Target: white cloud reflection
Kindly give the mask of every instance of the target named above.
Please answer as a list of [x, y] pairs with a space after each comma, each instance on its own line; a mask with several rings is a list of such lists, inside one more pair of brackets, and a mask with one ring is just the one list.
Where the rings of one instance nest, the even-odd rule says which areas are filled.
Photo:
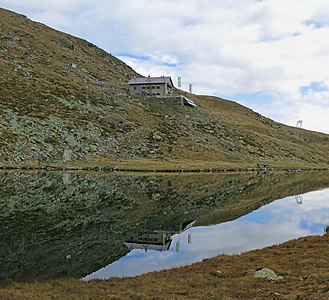
[[[324, 228], [329, 222], [329, 189], [317, 191], [302, 195], [303, 204], [297, 204], [295, 197], [290, 197], [275, 201], [249, 214], [234, 221], [212, 226], [193, 227], [186, 231], [173, 237], [173, 241], [169, 251], [162, 252], [134, 250], [121, 259], [84, 278], [88, 280], [97, 278], [102, 279], [113, 277], [132, 276], [151, 271], [171, 268], [176, 266], [185, 265], [224, 253], [227, 254], [236, 254], [250, 250], [262, 248], [304, 236], [315, 235], [320, 235], [324, 233]], [[175, 252], [177, 241], [180, 245], [179, 252]], [[191, 234], [191, 244], [188, 243], [188, 235]]]

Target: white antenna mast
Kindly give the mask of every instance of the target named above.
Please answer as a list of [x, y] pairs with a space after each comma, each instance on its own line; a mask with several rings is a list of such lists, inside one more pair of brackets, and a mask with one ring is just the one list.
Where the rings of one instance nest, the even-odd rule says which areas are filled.
[[298, 120], [296, 124], [295, 131], [295, 138], [299, 140], [300, 138], [302, 141], [303, 137], [303, 130], [302, 132], [303, 124], [303, 120]]

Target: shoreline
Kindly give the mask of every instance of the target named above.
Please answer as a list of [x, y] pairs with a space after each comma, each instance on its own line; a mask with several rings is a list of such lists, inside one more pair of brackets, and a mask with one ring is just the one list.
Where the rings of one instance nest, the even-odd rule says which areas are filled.
[[[327, 270], [329, 262], [325, 254], [329, 252], [329, 236], [327, 227], [325, 234], [303, 237], [280, 244], [257, 250], [248, 251], [239, 255], [221, 255], [186, 266], [165, 270], [147, 273], [135, 277], [113, 278], [105, 280], [98, 280], [84, 281], [77, 279], [58, 280], [47, 282], [21, 283], [14, 283], [0, 289], [0, 298], [9, 299], [306, 299], [328, 299], [329, 293], [328, 283], [329, 277]], [[269, 269], [275, 273], [275, 277], [259, 278], [255, 276], [256, 272], [265, 268]]]
[[187, 166], [183, 168], [178, 165], [173, 168], [164, 168], [160, 165], [158, 166], [152, 165], [151, 169], [146, 166], [140, 167], [136, 164], [132, 163], [128, 166], [116, 164], [108, 165], [94, 165], [92, 166], [87, 164], [75, 165], [71, 165], [52, 163], [43, 165], [17, 164], [0, 164], [0, 170], [19, 170], [42, 171], [90, 171], [110, 173], [187, 173], [243, 173], [264, 172], [264, 176], [272, 172], [283, 172], [287, 173], [300, 172], [329, 172], [329, 167], [298, 167], [294, 166], [288, 167], [265, 167], [267, 168], [259, 167], [217, 167], [209, 168], [208, 166], [195, 168]]

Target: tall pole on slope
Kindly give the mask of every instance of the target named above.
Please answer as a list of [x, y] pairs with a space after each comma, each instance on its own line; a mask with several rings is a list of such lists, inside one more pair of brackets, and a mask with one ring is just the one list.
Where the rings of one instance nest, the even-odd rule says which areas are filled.
[[295, 138], [299, 140], [302, 140], [303, 138], [303, 133], [302, 128], [303, 124], [303, 120], [298, 120], [296, 124], [295, 131]]

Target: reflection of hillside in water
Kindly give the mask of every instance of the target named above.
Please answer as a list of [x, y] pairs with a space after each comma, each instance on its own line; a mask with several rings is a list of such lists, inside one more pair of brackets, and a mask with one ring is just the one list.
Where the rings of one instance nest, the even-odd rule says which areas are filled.
[[2, 271], [0, 276], [1, 285], [14, 281], [41, 281], [67, 277], [80, 278], [118, 259], [130, 251], [124, 242], [136, 242], [130, 238], [137, 232], [176, 232], [183, 226], [194, 220], [203, 225], [218, 223], [236, 218], [249, 212], [264, 204], [285, 196], [294, 194], [293, 187], [298, 183], [300, 193], [327, 186], [329, 176], [325, 174], [299, 174], [271, 175], [265, 178], [243, 175], [192, 175], [156, 176], [98, 175], [94, 173], [67, 173], [1, 172], [0, 177], [0, 228], [1, 232], [0, 251], [0, 267]]

